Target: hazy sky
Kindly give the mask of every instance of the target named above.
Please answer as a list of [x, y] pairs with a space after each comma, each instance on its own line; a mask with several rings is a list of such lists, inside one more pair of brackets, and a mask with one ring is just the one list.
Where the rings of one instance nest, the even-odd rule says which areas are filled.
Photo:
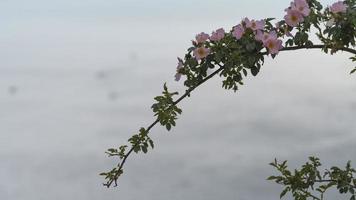
[[[356, 109], [356, 78], [348, 74], [353, 65], [348, 59], [349, 54], [325, 55], [318, 50], [291, 52], [283, 52], [274, 60], [269, 58], [258, 77], [249, 77], [237, 93], [221, 89], [221, 79], [215, 77], [192, 94], [191, 98], [182, 102], [183, 113], [177, 122], [177, 127], [168, 133], [161, 127], [152, 129], [152, 136], [155, 140], [156, 148], [147, 155], [134, 155], [128, 160], [125, 173], [122, 177], [119, 188], [107, 189], [101, 186], [103, 180], [97, 174], [112, 167], [115, 161], [107, 158], [104, 153], [105, 149], [123, 144], [139, 127], [148, 125], [153, 119], [150, 106], [153, 102], [153, 97], [160, 94], [163, 82], [167, 82], [170, 88], [183, 92], [182, 82], [173, 82], [177, 57], [184, 54], [195, 34], [203, 31], [208, 32], [221, 27], [228, 30], [246, 16], [253, 18], [273, 17], [282, 18], [289, 1], [267, 1], [257, 0], [243, 1], [221, 0], [217, 1], [189, 0], [172, 1], [116, 0], [59, 1], [41, 0], [24, 1], [16, 0], [0, 0], [1, 35], [0, 41], [0, 199], [32, 200], [63, 199], [124, 199], [128, 200], [145, 199], [159, 200], [192, 199], [196, 200], [237, 199], [263, 199], [274, 200], [279, 198], [280, 187], [266, 181], [266, 177], [274, 173], [268, 163], [275, 158], [288, 159], [293, 167], [303, 164], [310, 155], [320, 156], [327, 166], [338, 164], [342, 166], [349, 160], [356, 164], [355, 155], [356, 127], [354, 120]], [[324, 6], [334, 1], [322, 1]]]

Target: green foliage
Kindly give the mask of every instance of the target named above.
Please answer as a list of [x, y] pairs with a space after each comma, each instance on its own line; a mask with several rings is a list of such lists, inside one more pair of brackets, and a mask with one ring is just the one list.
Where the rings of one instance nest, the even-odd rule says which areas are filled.
[[141, 127], [140, 131], [139, 129], [139, 134], [136, 134], [134, 135], [128, 140], [131, 144], [135, 153], [137, 153], [140, 151], [144, 152], [142, 153], [147, 153], [149, 145], [153, 150], [154, 147], [152, 139], [148, 136], [148, 131]]
[[157, 102], [152, 105], [153, 112], [155, 113], [154, 116], [157, 116], [157, 120], [150, 128], [146, 129], [142, 127], [139, 129], [139, 133], [135, 134], [127, 140], [130, 144], [130, 150], [127, 151], [128, 145], [123, 145], [118, 148], [109, 148], [106, 152], [109, 157], [116, 156], [122, 161], [117, 166], [108, 172], [99, 173], [108, 181], [104, 185], [108, 187], [114, 182], [117, 186], [117, 180], [123, 172], [123, 169], [122, 169], [127, 157], [129, 156], [131, 152], [139, 153], [140, 152], [147, 153], [149, 148], [154, 148], [154, 143], [152, 139], [148, 136], [149, 130], [155, 123], [160, 122], [161, 125], [166, 127], [168, 131], [172, 128], [171, 127], [176, 125], [175, 121], [178, 115], [182, 113], [182, 110], [176, 106], [176, 102], [173, 101], [173, 96], [179, 94], [176, 92], [170, 93], [165, 83], [164, 85], [162, 95], [154, 98]]
[[226, 89], [231, 89], [236, 92], [238, 89], [238, 85], [243, 85], [243, 75], [247, 77], [247, 70], [251, 71], [251, 74], [255, 76], [257, 75], [264, 61], [263, 53], [260, 52], [263, 48], [262, 44], [254, 39], [254, 35], [252, 31], [247, 32], [244, 37], [239, 40], [235, 39], [231, 32], [226, 34], [225, 36], [221, 41], [208, 43], [205, 45], [211, 49], [212, 53], [199, 63], [192, 55], [192, 51], [196, 46], [189, 48], [188, 52], [185, 56], [184, 70], [179, 71], [188, 78], [183, 84], [189, 88], [195, 88], [199, 82], [208, 76], [208, 70], [218, 66], [223, 69], [219, 75], [225, 79], [222, 82], [222, 87]]
[[[338, 48], [344, 47], [355, 46], [356, 30], [356, 13], [355, 0], [348, 0], [344, 3], [348, 5], [347, 13], [332, 13], [329, 8], [326, 8], [322, 16], [323, 20], [327, 22], [332, 22], [328, 25], [327, 25], [323, 31], [319, 31], [318, 36], [321, 41], [328, 46], [332, 48], [331, 53], [336, 52]], [[327, 53], [327, 48], [323, 50]]]
[[107, 172], [103, 172], [98, 175], [103, 176], [104, 176], [105, 180], [108, 180], [108, 182], [102, 185], [109, 187], [110, 187], [110, 186], [112, 182], [115, 182], [115, 185], [117, 185], [117, 180], [119, 176], [123, 173], [123, 170], [117, 167], [116, 167], [111, 170]]
[[[151, 106], [156, 120], [146, 128], [142, 128], [128, 140], [129, 145], [123, 145], [118, 148], [111, 148], [106, 151], [109, 157], [118, 157], [120, 161], [117, 166], [108, 172], [101, 173], [107, 181], [106, 186], [110, 187], [112, 183], [116, 183], [117, 179], [123, 172], [123, 166], [127, 158], [131, 153], [148, 152], [149, 147], [154, 148], [153, 141], [148, 135], [150, 129], [158, 123], [163, 126], [169, 131], [175, 126], [178, 116], [183, 111], [176, 106], [181, 100], [190, 95], [190, 92], [218, 73], [222, 80], [222, 87], [236, 92], [243, 83], [243, 79], [250, 73], [254, 76], [258, 75], [264, 62], [266, 56], [270, 55], [273, 59], [280, 51], [314, 48], [322, 49], [326, 53], [334, 53], [338, 51], [347, 51], [354, 54], [350, 59], [354, 62], [356, 61], [356, 50], [349, 47], [355, 47], [356, 29], [356, 0], [347, 0], [343, 2], [347, 5], [347, 12], [332, 13], [329, 8], [325, 8], [316, 0], [307, 0], [310, 10], [310, 14], [306, 16], [294, 28], [287, 24], [285, 20], [278, 21], [276, 27], [273, 22], [274, 18], [263, 19], [265, 26], [257, 30], [247, 26], [247, 22], [243, 21], [239, 25], [244, 28], [242, 36], [236, 36], [235, 27], [223, 35], [219, 40], [207, 39], [192, 42], [192, 46], [187, 49], [184, 59], [179, 59], [177, 74], [185, 77], [184, 86], [186, 86], [186, 92], [174, 101], [179, 92], [169, 92], [166, 84], [164, 84], [162, 95], [154, 97], [155, 103]], [[281, 197], [290, 192], [296, 200], [305, 200], [309, 198], [320, 200], [327, 189], [335, 185], [340, 193], [352, 193], [351, 200], [356, 200], [354, 194], [355, 179], [349, 176], [355, 171], [350, 169], [342, 170], [338, 168], [333, 168], [322, 175], [318, 169], [321, 165], [319, 159], [310, 157], [310, 161], [303, 165], [301, 169], [292, 172], [287, 169], [287, 162], [279, 163], [275, 162], [270, 164], [281, 172], [282, 176], [272, 176], [268, 178], [286, 187], [282, 190]], [[316, 45], [310, 40], [310, 33], [315, 31], [322, 44]], [[202, 56], [196, 56], [196, 50], [203, 49], [208, 50], [209, 54]], [[258, 33], [267, 34], [268, 39], [264, 40], [260, 38]], [[315, 196], [310, 192], [319, 191], [321, 198]], [[325, 177], [329, 177], [330, 181], [324, 185]], [[275, 40], [280, 43], [268, 43], [268, 40]], [[283, 48], [281, 38], [285, 38]], [[350, 73], [356, 72], [356, 66]]]
[[355, 200], [356, 180], [355, 176], [356, 170], [351, 167], [350, 160], [346, 165], [345, 169], [341, 169], [337, 167], [331, 167], [330, 170], [326, 170], [322, 173], [319, 169], [321, 164], [318, 158], [314, 157], [309, 157], [309, 162], [307, 162], [299, 169], [295, 169], [294, 171], [290, 171], [287, 166], [287, 161], [281, 162], [279, 163], [275, 158], [274, 162], [270, 163], [281, 175], [268, 177], [267, 180], [271, 180], [284, 187], [280, 195], [280, 199], [288, 193], [292, 193], [291, 194], [295, 200], [304, 200], [308, 199], [319, 200], [323, 200], [324, 195], [326, 191], [334, 187], [338, 190], [340, 194], [350, 194], [350, 200]]
[[157, 103], [153, 104], [151, 108], [152, 108], [154, 113], [155, 113], [154, 116], [158, 116], [157, 117], [159, 121], [162, 126], [165, 126], [168, 131], [171, 130], [171, 127], [176, 125], [175, 121], [177, 118], [178, 114], [182, 114], [182, 110], [176, 106], [173, 100], [173, 96], [178, 94], [178, 92], [170, 93], [165, 83], [164, 85], [164, 91], [162, 92], [163, 96], [157, 96], [153, 99], [155, 99]]

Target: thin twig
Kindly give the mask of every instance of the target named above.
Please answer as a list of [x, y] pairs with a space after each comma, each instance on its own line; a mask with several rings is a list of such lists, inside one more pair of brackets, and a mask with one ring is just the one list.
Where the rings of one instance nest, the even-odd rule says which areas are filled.
[[[173, 103], [168, 109], [176, 105], [186, 97], [195, 89], [202, 84], [214, 76], [221, 71], [224, 67], [220, 65], [219, 64], [220, 68], [213, 72], [213, 73], [206, 77], [202, 80], [195, 86], [191, 88], [190, 88], [180, 97], [175, 101]], [[113, 182], [115, 181], [115, 186], [117, 186], [116, 179], [117, 181], [118, 176], [124, 165], [128, 157], [133, 151], [138, 144], [139, 146], [139, 143], [134, 144], [124, 157], [121, 163], [120, 161], [117, 166], [119, 167], [117, 172], [114, 176], [115, 178], [109, 181], [105, 184], [104, 185], [108, 187], [110, 187]], [[159, 121], [158, 117], [151, 125], [149, 125], [147, 129], [146, 128], [147, 134]]]
[[[338, 181], [339, 180], [329, 179], [326, 179], [322, 180], [316, 180], [314, 181], [320, 183], [329, 182], [333, 182], [337, 183]], [[350, 187], [356, 189], [356, 186], [348, 183], [345, 183]]]
[[[333, 47], [332, 46], [322, 45], [321, 44], [319, 45], [303, 46], [299, 46], [285, 47], [280, 50], [281, 51], [293, 50], [302, 49], [325, 49], [323, 48], [333, 49]], [[348, 52], [354, 54], [356, 54], [356, 50], [354, 49], [349, 48], [345, 47], [340, 47], [342, 48], [335, 48], [335, 50], [339, 50]]]

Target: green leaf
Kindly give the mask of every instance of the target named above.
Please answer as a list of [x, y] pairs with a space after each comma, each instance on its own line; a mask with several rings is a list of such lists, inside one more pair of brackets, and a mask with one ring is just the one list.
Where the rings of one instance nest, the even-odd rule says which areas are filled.
[[117, 152], [117, 149], [111, 148], [109, 148], [108, 151], [112, 153]]
[[354, 70], [351, 70], [350, 74], [354, 74], [352, 73], [356, 72], [356, 68], [352, 69]]
[[134, 150], [135, 153], [138, 153], [141, 149], [139, 145], [136, 145], [133, 150]]
[[285, 194], [289, 191], [289, 187], [287, 187], [281, 192], [280, 196], [280, 200], [284, 195], [285, 197]]
[[166, 126], [166, 128], [169, 132], [171, 129], [171, 124], [167, 123]]
[[254, 67], [251, 68], [251, 73], [254, 77], [255, 76], [259, 73], [259, 68], [258, 68], [254, 66]]
[[163, 88], [164, 86], [164, 91], [167, 91], [168, 89], [166, 85], [166, 83], [165, 82]]
[[142, 151], [145, 153], [147, 153], [147, 147], [145, 146], [141, 146]]
[[266, 179], [268, 180], [272, 180], [277, 178], [277, 176], [270, 176]]
[[243, 73], [246, 77], [247, 75], [248, 74], [246, 69], [243, 69]]
[[149, 139], [148, 141], [152, 149], [154, 148], [154, 145], [153, 140]]

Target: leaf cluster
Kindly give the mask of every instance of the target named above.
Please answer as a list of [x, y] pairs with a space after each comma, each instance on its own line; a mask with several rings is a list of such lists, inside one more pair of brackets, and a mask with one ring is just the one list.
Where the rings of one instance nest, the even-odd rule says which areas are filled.
[[281, 175], [275, 176], [271, 176], [266, 179], [271, 180], [283, 186], [283, 189], [280, 195], [280, 199], [288, 193], [292, 193], [291, 194], [295, 200], [305, 200], [309, 199], [318, 200], [323, 200], [324, 195], [327, 190], [334, 187], [342, 194], [350, 193], [350, 200], [355, 200], [356, 180], [355, 175], [356, 171], [351, 167], [350, 160], [346, 166], [344, 170], [338, 167], [333, 167], [322, 172], [318, 169], [321, 165], [319, 158], [313, 157], [309, 157], [309, 161], [302, 165], [300, 169], [296, 169], [293, 171], [289, 170], [287, 165], [287, 161], [279, 162], [275, 159], [270, 165], [274, 167]]
[[182, 114], [182, 110], [176, 106], [174, 101], [173, 98], [174, 95], [178, 95], [178, 92], [172, 92], [174, 93], [169, 92], [167, 87], [165, 83], [164, 85], [164, 89], [161, 96], [156, 96], [154, 99], [157, 101], [151, 107], [154, 113], [156, 113], [153, 115], [158, 117], [157, 118], [162, 126], [165, 126], [168, 131], [171, 130], [171, 127], [176, 125], [175, 119], [176, 121], [178, 114]]

